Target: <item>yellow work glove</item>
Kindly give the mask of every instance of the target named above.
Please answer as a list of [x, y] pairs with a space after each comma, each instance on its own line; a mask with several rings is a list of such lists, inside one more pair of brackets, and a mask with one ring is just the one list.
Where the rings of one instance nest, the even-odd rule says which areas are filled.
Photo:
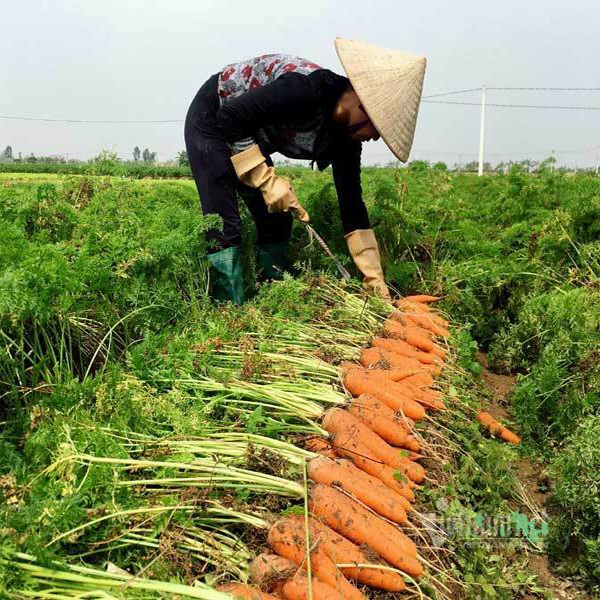
[[372, 291], [387, 301], [391, 302], [391, 297], [387, 286], [384, 279], [378, 246], [374, 233], [372, 229], [359, 229], [350, 233], [345, 236], [349, 251], [357, 267], [364, 276], [364, 286], [368, 291]]
[[295, 215], [300, 221], [309, 222], [309, 215], [300, 204], [292, 187], [287, 180], [276, 175], [274, 167], [269, 167], [258, 145], [254, 144], [250, 148], [230, 157], [239, 180], [250, 187], [261, 190], [269, 213], [293, 211]]

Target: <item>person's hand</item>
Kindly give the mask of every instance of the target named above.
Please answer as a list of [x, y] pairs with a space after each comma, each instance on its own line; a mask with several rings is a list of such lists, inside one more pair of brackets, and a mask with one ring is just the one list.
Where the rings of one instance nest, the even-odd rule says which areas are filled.
[[289, 182], [284, 178], [275, 175], [273, 167], [269, 167], [273, 172], [273, 179], [266, 185], [264, 184], [260, 186], [267, 208], [268, 212], [286, 212], [291, 210], [298, 219], [303, 222], [309, 222], [309, 215], [300, 204], [293, 188]]
[[357, 267], [364, 276], [364, 285], [366, 289], [373, 292], [391, 304], [391, 298], [390, 293], [385, 281], [382, 269], [378, 245], [374, 233], [372, 229], [359, 229], [350, 233], [345, 236], [349, 251]]
[[309, 215], [299, 203], [296, 194], [291, 185], [286, 179], [277, 175], [274, 167], [268, 166], [259, 146], [255, 144], [246, 150], [233, 156], [231, 160], [239, 180], [250, 187], [261, 190], [269, 213], [292, 211], [295, 216], [303, 222], [309, 222]]

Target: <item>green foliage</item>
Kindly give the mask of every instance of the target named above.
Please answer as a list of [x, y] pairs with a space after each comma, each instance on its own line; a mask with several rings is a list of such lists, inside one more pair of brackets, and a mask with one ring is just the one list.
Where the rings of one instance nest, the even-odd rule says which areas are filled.
[[523, 305], [515, 322], [499, 333], [489, 353], [493, 362], [502, 364], [503, 369], [529, 371], [517, 388], [513, 402], [515, 412], [527, 432], [544, 446], [552, 439], [561, 439], [572, 431], [584, 415], [596, 411], [600, 403], [596, 356], [600, 341], [600, 296], [592, 294], [582, 287], [565, 290], [557, 290], [530, 297]]
[[0, 173], [22, 173], [76, 175], [94, 174], [99, 175], [117, 175], [134, 179], [151, 178], [191, 178], [191, 171], [189, 165], [182, 161], [181, 153], [178, 158], [179, 166], [168, 166], [158, 165], [151, 162], [133, 161], [113, 161], [103, 162], [101, 166], [82, 162], [42, 162], [0, 163]]
[[596, 585], [600, 584], [600, 497], [598, 493], [600, 486], [600, 417], [594, 415], [581, 420], [574, 434], [566, 440], [564, 445], [552, 461], [552, 473], [555, 483], [553, 501], [561, 510], [551, 529], [550, 548], [555, 557], [563, 557], [566, 553], [579, 557], [569, 562], [568, 570], [573, 574], [585, 574], [592, 578]]
[[205, 230], [215, 222], [198, 213], [195, 190], [164, 184], [144, 190], [127, 183], [82, 179], [78, 187], [71, 183], [60, 189], [52, 184], [0, 188], [0, 231], [5, 242], [0, 247], [0, 320], [4, 341], [8, 342], [0, 354], [0, 373], [4, 382], [18, 381], [21, 388], [68, 380], [73, 371], [80, 375], [100, 366], [110, 354], [116, 353], [143, 332], [160, 330], [165, 324], [184, 317], [192, 310], [199, 311], [206, 303]]
[[[112, 434], [116, 431], [140, 435], [198, 436], [216, 425], [276, 436], [291, 432], [258, 408], [242, 417], [231, 408], [228, 393], [202, 392], [188, 382], [210, 376], [226, 382], [232, 370], [216, 366], [223, 343], [234, 341], [248, 345], [249, 381], [268, 371], [267, 344], [254, 348], [254, 333], [286, 337], [286, 323], [335, 322], [341, 332], [355, 327], [325, 292], [329, 275], [339, 276], [332, 262], [296, 222], [289, 253], [295, 267], [327, 274], [257, 286], [254, 282], [254, 227], [246, 210], [242, 208], [245, 267], [250, 303], [239, 308], [210, 305], [206, 292], [205, 230], [219, 224], [200, 215], [196, 190], [191, 182], [131, 182], [89, 175], [89, 165], [79, 165], [81, 176], [16, 179], [0, 187], [0, 331], [0, 461], [2, 498], [0, 551], [16, 544], [41, 556], [87, 552], [93, 543], [111, 538], [129, 523], [112, 520], [43, 548], [53, 537], [118, 507], [135, 507], [136, 495], [116, 485], [120, 470], [105, 465], [61, 467], [60, 459], [75, 451], [118, 457], [123, 449]], [[404, 169], [363, 169], [362, 188], [389, 283], [403, 293], [433, 293], [445, 296], [440, 306], [459, 325], [451, 341], [462, 369], [452, 373], [448, 416], [440, 416], [463, 453], [452, 466], [451, 482], [441, 490], [423, 489], [433, 501], [441, 494], [465, 511], [503, 511], [511, 493], [510, 463], [516, 451], [484, 436], [473, 418], [478, 393], [477, 349], [487, 350], [495, 370], [520, 373], [512, 409], [528, 446], [554, 458], [556, 516], [552, 543], [557, 557], [567, 549], [581, 557], [576, 567], [595, 578], [599, 555], [596, 452], [600, 398], [600, 241], [598, 228], [600, 181], [588, 175], [566, 176], [544, 167], [535, 176], [514, 165], [508, 174], [481, 177], [448, 173], [444, 166], [415, 161]], [[471, 548], [458, 538], [453, 548], [472, 597], [508, 597], [537, 588], [515, 559], [505, 571], [490, 544]], [[346, 250], [331, 173], [290, 167], [281, 170], [290, 178], [315, 227], [341, 261], [357, 276]], [[134, 163], [117, 163], [108, 155], [96, 164], [95, 172], [130, 177], [190, 175], [187, 167], [168, 168]], [[115, 556], [137, 569], [149, 556], [123, 548]], [[167, 516], [151, 525], [162, 532], [170, 522]], [[456, 398], [471, 405], [470, 410], [453, 409]], [[70, 165], [55, 164], [53, 173], [68, 172]], [[43, 173], [47, 164], [26, 165]]]

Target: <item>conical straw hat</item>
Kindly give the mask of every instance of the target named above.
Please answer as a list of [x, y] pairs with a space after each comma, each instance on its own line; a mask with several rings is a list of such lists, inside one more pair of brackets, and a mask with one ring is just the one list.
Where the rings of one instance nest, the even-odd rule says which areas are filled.
[[426, 57], [388, 49], [355, 40], [335, 38], [335, 47], [344, 69], [366, 112], [387, 145], [400, 161], [406, 162], [412, 145], [422, 91], [426, 62]]

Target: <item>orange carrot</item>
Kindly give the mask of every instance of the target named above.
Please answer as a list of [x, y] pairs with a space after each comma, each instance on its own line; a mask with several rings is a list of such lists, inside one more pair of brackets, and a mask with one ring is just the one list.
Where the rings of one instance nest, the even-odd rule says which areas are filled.
[[353, 399], [348, 406], [348, 411], [381, 437], [390, 444], [397, 446], [403, 446], [407, 439], [410, 433], [409, 429], [402, 421], [401, 417], [386, 405], [381, 402], [371, 394], [362, 394], [357, 398]]
[[227, 583], [217, 587], [217, 591], [230, 594], [235, 600], [277, 600], [277, 597], [262, 592], [257, 588], [246, 584], [238, 583]]
[[360, 363], [367, 368], [380, 365], [396, 369], [408, 370], [413, 369], [425, 373], [429, 373], [432, 375], [439, 375], [441, 372], [439, 365], [422, 363], [418, 360], [410, 357], [403, 356], [393, 351], [383, 348], [380, 341], [386, 338], [374, 338], [373, 343], [373, 347], [362, 351], [360, 359]]
[[[381, 357], [371, 351], [370, 357], [375, 359], [375, 361], [367, 361], [364, 363], [361, 361], [362, 366], [371, 370], [375, 369], [381, 372], [382, 375], [391, 380], [397, 382], [401, 381], [408, 377], [425, 372], [423, 366], [421, 365], [417, 368], [388, 368], [388, 364], [377, 364], [377, 362]], [[356, 363], [345, 362], [341, 364], [342, 369], [348, 367], [356, 367]], [[373, 348], [367, 348], [362, 353], [374, 350]]]
[[386, 349], [400, 355], [415, 359], [424, 364], [439, 364], [441, 361], [439, 357], [430, 352], [424, 352], [420, 350], [417, 350], [412, 346], [400, 339], [392, 338], [377, 338], [377, 342], [374, 341], [373, 346]]
[[439, 391], [428, 389], [425, 387], [420, 387], [413, 384], [402, 381], [397, 384], [403, 389], [405, 393], [424, 406], [430, 408], [437, 410], [445, 410], [445, 405], [441, 397], [441, 393]]
[[392, 391], [383, 384], [381, 380], [373, 376], [369, 375], [368, 371], [361, 371], [357, 368], [347, 370], [344, 379], [344, 383], [347, 390], [355, 397], [365, 393], [370, 393], [394, 410], [400, 410], [403, 414], [416, 421], [425, 418], [425, 411], [421, 405], [410, 398], [403, 393], [400, 393], [396, 390]]
[[323, 418], [322, 425], [329, 433], [339, 433], [347, 431], [353, 434], [378, 458], [390, 467], [403, 470], [411, 480], [418, 483], [422, 482], [425, 474], [423, 467], [409, 460], [403, 452], [389, 445], [380, 437], [349, 412], [339, 408], [332, 408], [326, 412]]
[[284, 581], [294, 576], [298, 571], [298, 566], [293, 562], [283, 557], [273, 554], [261, 553], [253, 559], [250, 565], [250, 579], [260, 590], [278, 594]]
[[430, 316], [425, 316], [416, 314], [405, 314], [406, 318], [410, 324], [413, 324], [429, 331], [434, 335], [438, 337], [449, 337], [450, 333], [448, 329], [434, 322]]
[[[412, 398], [412, 389], [418, 392], [423, 391], [428, 391], [425, 386], [417, 386], [411, 381], [405, 382], [412, 376], [407, 376], [397, 381], [393, 376], [398, 369], [372, 368], [365, 369], [355, 363], [345, 362], [339, 365], [344, 373], [352, 369], [358, 369], [359, 371], [368, 373], [371, 378], [378, 381], [383, 385], [397, 391], [400, 394]], [[408, 371], [402, 371], [404, 375]], [[411, 388], [410, 393], [407, 388]]]
[[[285, 600], [310, 600], [308, 577], [302, 575], [298, 575], [290, 579], [283, 584], [281, 593]], [[344, 600], [344, 596], [328, 585], [317, 578], [313, 577], [311, 582], [312, 600]]]
[[[445, 407], [439, 396], [439, 392], [418, 387], [411, 383], [404, 380], [397, 382], [390, 380], [386, 375], [386, 370], [382, 369], [370, 369], [362, 372], [367, 374], [373, 385], [377, 385], [385, 391], [394, 394], [396, 398], [403, 402], [416, 402], [425, 407], [432, 408], [436, 410], [443, 410]], [[354, 369], [362, 369], [352, 363], [343, 363], [341, 366], [342, 370], [347, 373]]]
[[335, 458], [336, 454], [330, 443], [327, 439], [321, 437], [315, 436], [306, 439], [304, 443], [305, 449], [329, 458]]
[[403, 381], [406, 383], [411, 383], [420, 387], [424, 387], [422, 386], [428, 387], [433, 385], [434, 381], [432, 375], [428, 373], [422, 372], [421, 373], [406, 377]]
[[[358, 546], [315, 518], [310, 518], [311, 540], [315, 539], [325, 546], [325, 550], [335, 564], [380, 564], [370, 559], [360, 550]], [[383, 570], [371, 567], [341, 567], [340, 570], [350, 579], [366, 585], [391, 592], [403, 591], [406, 587], [402, 576], [391, 571]], [[300, 515], [295, 518], [304, 520]]]
[[412, 301], [408, 301], [404, 299], [401, 299], [394, 302], [393, 303], [396, 308], [409, 312], [412, 311], [421, 313], [426, 314], [433, 314], [430, 307], [426, 304], [418, 302]]
[[407, 501], [401, 505], [407, 512], [411, 510], [410, 502], [414, 501], [414, 493], [411, 488], [408, 477], [403, 470], [395, 470], [386, 465], [375, 456], [367, 447], [360, 443], [354, 432], [343, 431], [342, 433], [331, 435], [331, 441], [338, 455], [351, 461], [361, 470], [378, 479], [405, 499]]
[[406, 512], [402, 506], [405, 499], [378, 479], [364, 472], [345, 459], [337, 459], [333, 460], [320, 456], [310, 461], [307, 466], [308, 475], [314, 482], [330, 485], [337, 485], [353, 495], [364, 504], [380, 515], [392, 521], [402, 524], [408, 524]]
[[442, 299], [436, 296], [428, 295], [424, 295], [422, 294], [420, 295], [405, 296], [403, 300], [409, 302], [416, 302], [424, 304], [434, 303]]
[[416, 315], [427, 317], [430, 320], [437, 325], [445, 329], [449, 329], [450, 323], [442, 317], [432, 312], [429, 306], [425, 304], [417, 302], [408, 302], [404, 300], [399, 300], [394, 303], [395, 306], [409, 316]]
[[[306, 538], [303, 530], [299, 530], [296, 521], [286, 518], [278, 520], [269, 530], [268, 537], [268, 543], [275, 552], [298, 565], [304, 565], [306, 560]], [[310, 546], [311, 571], [321, 580], [341, 593], [345, 599], [364, 600], [364, 596], [355, 586], [350, 583], [332, 561], [320, 544]]]
[[366, 544], [386, 560], [393, 565], [414, 577], [420, 577], [424, 571], [417, 557], [417, 551], [413, 542], [395, 527], [363, 509], [359, 505], [331, 487], [318, 485], [310, 492], [309, 507], [312, 512], [334, 530], [358, 544]]
[[[385, 369], [371, 369], [366, 371], [372, 379], [377, 381], [387, 390], [397, 394], [401, 397], [419, 402], [422, 406], [433, 408], [437, 410], [443, 410], [445, 407], [441, 399], [441, 392], [432, 390], [425, 386], [415, 384], [407, 377], [397, 382], [388, 377], [388, 371]], [[344, 372], [354, 369], [360, 368], [355, 364], [346, 362], [342, 363], [341, 367]]]
[[417, 326], [405, 326], [392, 319], [387, 319], [384, 323], [384, 332], [389, 337], [400, 339], [420, 350], [433, 353], [444, 360], [446, 354], [445, 351], [431, 341], [428, 332]]
[[480, 410], [478, 414], [478, 420], [493, 434], [510, 443], [516, 444], [520, 444], [521, 440], [520, 437], [515, 434], [507, 428], [502, 425], [488, 413], [482, 410]]
[[[308, 520], [310, 546], [319, 545], [335, 564], [352, 564], [356, 565], [365, 564], [373, 565], [368, 567], [339, 567], [343, 574], [348, 578], [354, 581], [391, 592], [401, 591], [405, 589], [403, 578], [397, 573], [376, 568], [375, 565], [380, 563], [370, 559], [361, 551], [357, 545], [339, 534], [315, 518], [311, 517]], [[300, 515], [290, 515], [286, 520], [287, 525], [294, 536], [304, 539], [306, 538], [306, 523], [304, 517]]]

